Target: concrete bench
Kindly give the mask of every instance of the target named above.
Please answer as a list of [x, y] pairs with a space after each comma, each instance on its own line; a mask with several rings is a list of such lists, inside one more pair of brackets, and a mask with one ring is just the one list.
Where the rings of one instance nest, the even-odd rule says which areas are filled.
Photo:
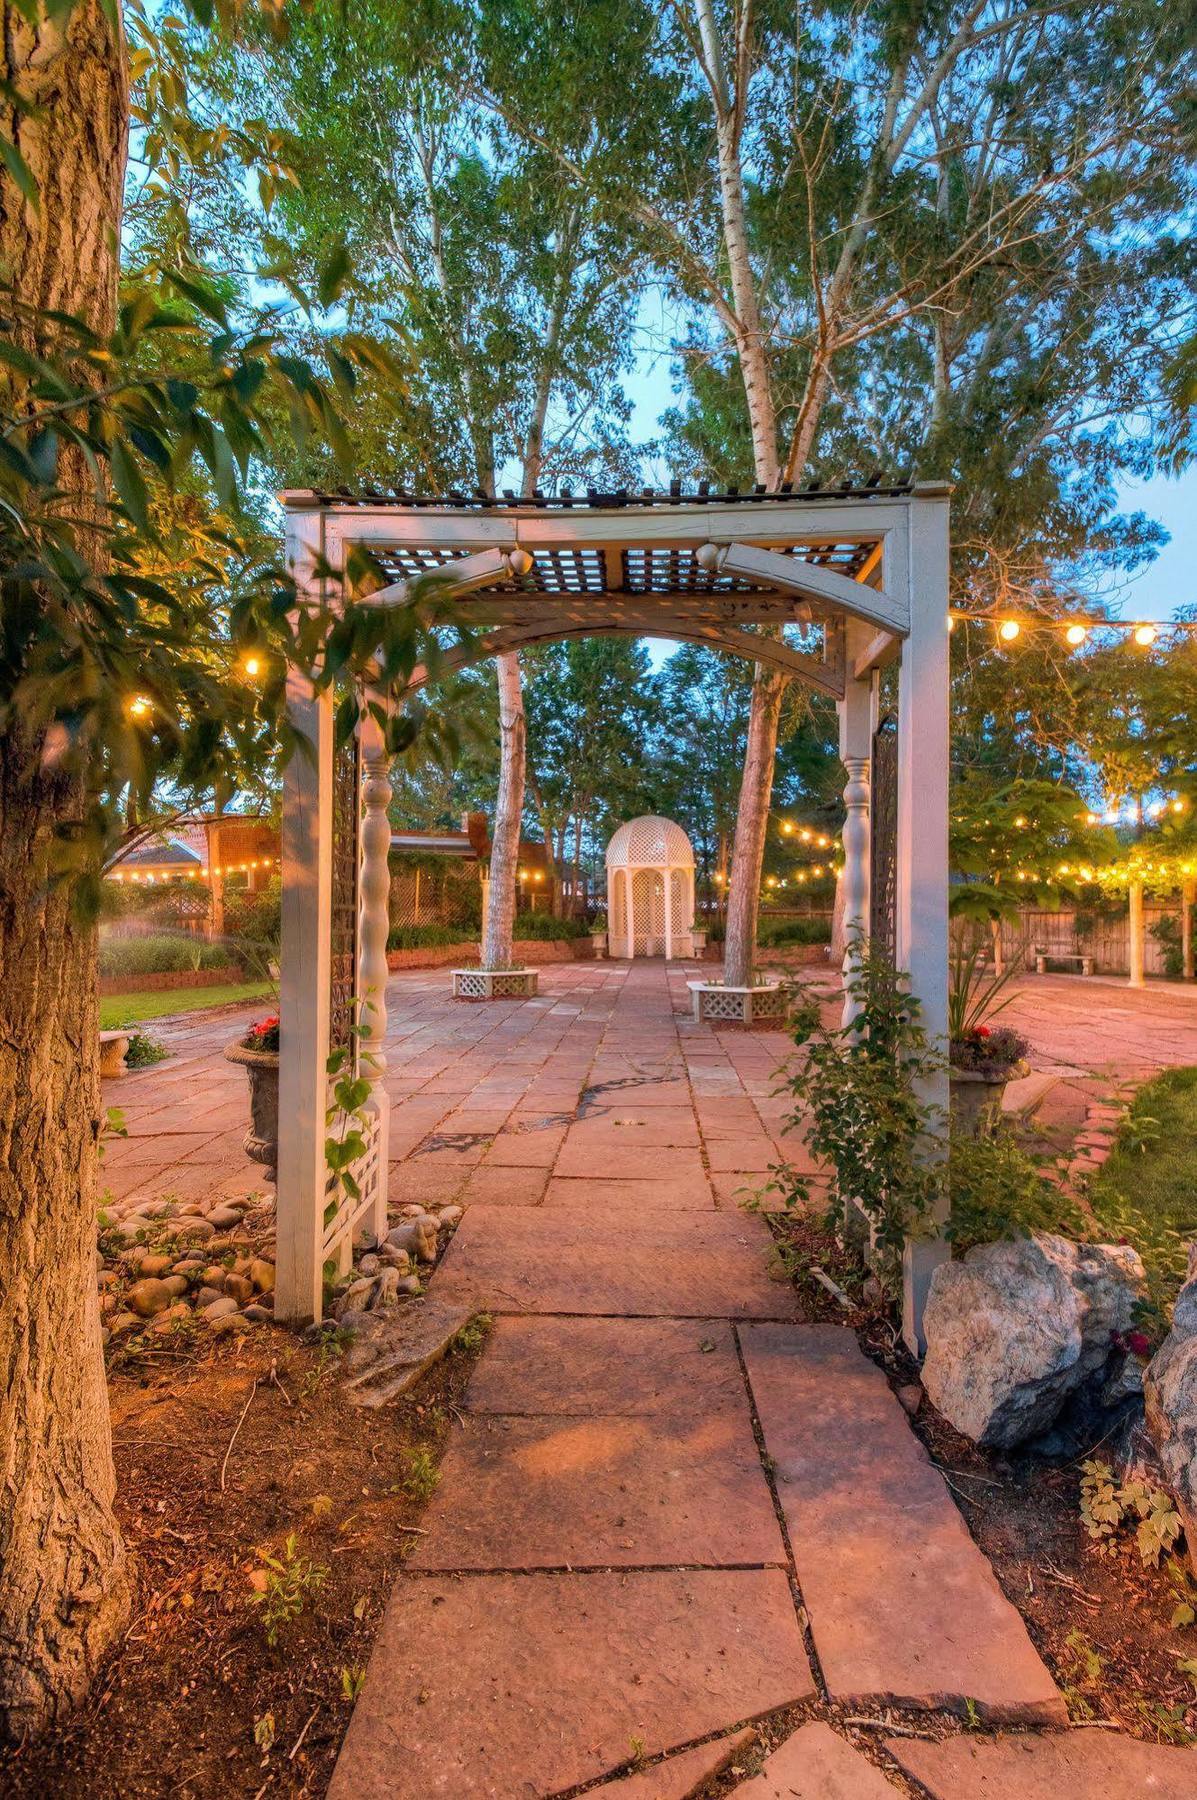
[[100, 1072], [102, 1077], [118, 1077], [127, 1073], [125, 1059], [129, 1044], [130, 1032], [126, 1029], [110, 1029], [100, 1031]]
[[1077, 952], [1071, 953], [1055, 952], [1036, 946], [1034, 952], [1036, 973], [1041, 975], [1047, 972], [1048, 961], [1059, 964], [1077, 964], [1082, 976], [1092, 976], [1094, 972], [1094, 957], [1090, 954]]

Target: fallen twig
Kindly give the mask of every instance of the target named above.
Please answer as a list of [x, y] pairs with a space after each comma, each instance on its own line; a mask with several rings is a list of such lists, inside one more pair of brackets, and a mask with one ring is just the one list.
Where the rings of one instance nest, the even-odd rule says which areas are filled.
[[882, 1719], [856, 1716], [844, 1718], [843, 1723], [848, 1726], [881, 1730], [900, 1736], [923, 1739], [932, 1739], [935, 1735]]
[[845, 1291], [819, 1265], [810, 1265], [809, 1272], [812, 1278], [836, 1299], [841, 1306], [850, 1311], [854, 1310], [853, 1303]]
[[259, 1380], [255, 1378], [249, 1395], [229, 1441], [222, 1464], [220, 1476], [220, 1489], [223, 1493], [226, 1488], [226, 1475], [228, 1462], [231, 1452], [254, 1397]]
[[279, 1378], [277, 1371], [277, 1360], [272, 1360], [269, 1376], [270, 1382], [278, 1388], [289, 1407], [293, 1404], [292, 1398]]
[[315, 1720], [320, 1709], [319, 1703], [312, 1711], [293, 1747], [288, 1754], [288, 1760], [293, 1760], [298, 1752], [311, 1725]]

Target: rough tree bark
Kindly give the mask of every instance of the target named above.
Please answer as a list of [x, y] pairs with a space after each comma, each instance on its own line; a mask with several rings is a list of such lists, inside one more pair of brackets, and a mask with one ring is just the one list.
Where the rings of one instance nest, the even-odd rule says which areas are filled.
[[[16, 719], [0, 732], [0, 1352], [0, 1738], [35, 1732], [81, 1699], [127, 1613], [129, 1571], [113, 1511], [114, 1477], [95, 1276], [97, 1148], [101, 1128], [95, 931], [73, 920], [68, 891], [46, 883], [46, 859], [57, 828], [80, 818], [86, 798], [81, 781], [57, 768], [45, 742]], [[40, 188], [40, 208], [28, 207], [7, 178], [0, 188], [0, 264], [22, 301], [81, 315], [97, 332], [111, 331], [115, 311], [118, 235], [129, 122], [123, 47], [105, 19], [101, 0], [81, 0], [62, 23], [31, 28], [10, 0], [3, 7], [2, 79], [38, 109], [32, 116], [3, 103], [3, 130], [19, 148]], [[63, 456], [60, 483], [75, 492], [73, 515], [85, 518], [91, 489], [84, 467]]]

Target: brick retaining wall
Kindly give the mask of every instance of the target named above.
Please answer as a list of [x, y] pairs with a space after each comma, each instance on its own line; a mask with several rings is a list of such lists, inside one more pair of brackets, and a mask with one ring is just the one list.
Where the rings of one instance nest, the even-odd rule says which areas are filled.
[[[388, 967], [392, 972], [407, 969], [429, 969], [445, 967], [477, 967], [480, 959], [477, 941], [453, 945], [435, 946], [387, 951]], [[513, 945], [513, 961], [528, 966], [594, 959], [594, 948], [589, 936], [580, 939], [558, 940], [516, 940]]]
[[176, 970], [124, 975], [100, 975], [99, 992], [101, 997], [123, 994], [236, 984], [245, 981], [244, 970], [237, 964], [191, 970]]

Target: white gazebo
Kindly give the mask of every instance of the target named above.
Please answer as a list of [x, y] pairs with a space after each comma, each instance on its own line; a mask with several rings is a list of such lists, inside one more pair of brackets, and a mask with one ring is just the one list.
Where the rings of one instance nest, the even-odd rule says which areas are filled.
[[613, 957], [657, 956], [690, 958], [694, 953], [694, 854], [687, 834], [675, 821], [656, 815], [646, 815], [622, 824], [610, 839], [606, 853], [608, 896], [608, 953]]
[[[301, 596], [337, 594], [367, 559], [383, 585], [369, 596], [376, 606], [401, 608], [421, 598], [433, 573], [464, 629], [455, 637], [452, 618], [438, 630], [437, 676], [495, 655], [553, 641], [599, 635], [653, 636], [698, 643], [777, 670], [836, 700], [845, 777], [845, 927], [870, 935], [909, 976], [930, 1039], [943, 1041], [947, 1031], [948, 487], [877, 479], [863, 486], [715, 492], [707, 485], [643, 492], [417, 496], [377, 490], [285, 493], [287, 560]], [[355, 1235], [386, 1221], [389, 1111], [385, 1056], [390, 760], [378, 719], [430, 678], [417, 667], [403, 691], [381, 684], [362, 691], [356, 735], [338, 749], [333, 724], [340, 697], [294, 668], [288, 682], [291, 726], [304, 745], [286, 765], [283, 796], [280, 1110], [286, 1124], [278, 1154], [276, 1315], [291, 1322], [320, 1316], [324, 1265], [347, 1268]], [[362, 1148], [347, 1183], [330, 1179], [326, 1149], [330, 1052], [368, 1094], [356, 1120]], [[935, 1232], [906, 1245], [904, 1335], [917, 1346], [930, 1272], [951, 1252]], [[946, 1109], [947, 1074], [928, 1080], [925, 1099]], [[898, 671], [882, 710], [878, 674], [889, 663]]]

